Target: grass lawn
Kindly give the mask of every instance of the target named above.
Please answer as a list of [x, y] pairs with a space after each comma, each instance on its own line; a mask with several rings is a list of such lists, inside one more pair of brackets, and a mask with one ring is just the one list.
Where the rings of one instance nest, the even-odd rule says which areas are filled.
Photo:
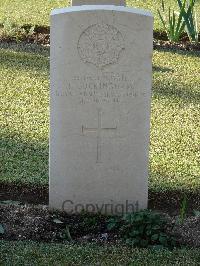
[[[10, 22], [14, 22], [20, 25], [28, 24], [37, 25], [49, 25], [49, 15], [51, 10], [55, 8], [66, 7], [70, 1], [64, 0], [25, 0], [27, 1], [21, 0], [0, 0], [0, 23], [3, 23], [7, 18]], [[155, 29], [159, 29], [162, 28], [160, 21], [157, 14], [157, 9], [161, 7], [161, 0], [127, 0], [127, 6], [131, 6], [151, 10], [155, 17]], [[165, 5], [171, 7], [178, 11], [176, 0], [167, 0]], [[200, 0], [196, 0], [197, 2], [197, 11], [200, 15]], [[200, 25], [200, 19], [199, 21], [199, 27]]]
[[103, 246], [98, 246], [94, 244], [80, 245], [58, 244], [42, 244], [31, 242], [12, 242], [0, 241], [0, 264], [3, 265], [66, 265], [138, 265], [145, 266], [152, 265], [157, 266], [164, 265], [162, 266], [187, 265], [200, 265], [200, 253], [198, 249], [179, 249], [172, 251], [164, 250], [156, 251], [145, 249], [133, 249], [125, 247]]
[[[0, 44], [0, 74], [1, 78], [0, 87], [1, 110], [0, 111], [0, 147], [1, 153], [0, 182], [14, 182], [43, 185], [48, 183], [48, 138], [49, 116], [49, 50], [40, 46], [32, 45], [25, 46], [13, 44], [8, 45]], [[199, 56], [200, 54], [192, 52], [160, 51], [155, 50], [153, 57], [153, 84], [151, 128], [150, 169], [150, 188], [158, 191], [167, 189], [171, 190], [182, 189], [191, 189], [200, 188], [199, 168], [200, 152], [199, 148], [200, 130], [200, 95], [199, 91], [200, 77], [198, 74], [200, 65]]]

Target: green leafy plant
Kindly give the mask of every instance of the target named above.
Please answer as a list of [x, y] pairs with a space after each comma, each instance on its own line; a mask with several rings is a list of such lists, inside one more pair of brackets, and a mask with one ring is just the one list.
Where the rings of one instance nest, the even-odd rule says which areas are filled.
[[71, 236], [70, 231], [68, 226], [66, 226], [64, 230], [63, 230], [61, 234], [60, 232], [60, 236], [61, 238], [71, 242], [73, 240]]
[[57, 224], [63, 224], [63, 222], [59, 219], [55, 218], [54, 220], [53, 218], [53, 222]]
[[17, 41], [17, 42], [21, 41], [27, 37], [28, 36], [32, 35], [34, 32], [34, 26], [30, 27], [27, 29], [23, 28], [12, 22], [8, 19], [6, 19], [3, 24], [3, 28], [2, 33], [3, 37], [9, 38]]
[[5, 232], [4, 228], [2, 224], [0, 224], [0, 234], [4, 234]]
[[184, 19], [184, 21], [186, 25], [186, 29], [188, 36], [190, 40], [190, 41], [194, 42], [198, 42], [198, 29], [197, 18], [196, 14], [195, 9], [194, 10], [196, 0], [183, 0], [183, 3], [182, 0], [177, 0], [179, 7], [182, 11], [182, 15]]
[[195, 217], [200, 217], [200, 211], [196, 210], [193, 211]]
[[84, 212], [82, 212], [80, 216], [76, 220], [71, 229], [72, 235], [77, 233], [80, 235], [86, 235], [89, 233], [94, 233], [104, 228], [104, 226], [106, 218], [101, 214], [95, 214]]
[[182, 225], [186, 216], [187, 206], [187, 198], [185, 194], [184, 197], [181, 203], [180, 212], [180, 222]]
[[24, 30], [18, 26], [14, 23], [7, 19], [6, 19], [3, 24], [3, 29], [2, 33], [4, 37], [9, 37], [11, 39], [15, 39], [16, 41], [20, 41], [23, 35], [25, 35], [25, 30]]
[[113, 217], [109, 219], [107, 224], [107, 228], [108, 230], [112, 230], [120, 227], [120, 223], [121, 225], [119, 217]]
[[179, 9], [179, 12], [176, 12], [169, 7], [168, 8], [168, 16], [166, 19], [165, 10], [166, 12], [165, 7], [164, 0], [162, 0], [162, 8], [163, 16], [158, 8], [158, 14], [164, 28], [167, 34], [170, 41], [175, 42], [179, 41], [185, 29], [190, 40], [190, 41], [194, 42], [198, 42], [198, 29], [197, 18], [196, 13], [194, 9], [195, 3], [196, 0], [177, 0], [178, 5]]
[[175, 245], [175, 240], [170, 236], [165, 233], [165, 227], [167, 222], [160, 214], [153, 212], [149, 210], [144, 210], [133, 213], [129, 213], [122, 217], [113, 217], [108, 220], [107, 229], [112, 230], [118, 231], [120, 236], [125, 239], [126, 243], [134, 246], [143, 247], [154, 246], [159, 245], [165, 247], [170, 247]]
[[0, 201], [0, 204], [7, 205], [21, 205], [21, 202], [19, 201], [7, 200], [3, 200], [5, 201]]
[[[178, 42], [184, 30], [185, 26], [185, 22], [183, 19], [183, 13], [185, 6], [183, 5], [179, 12], [180, 13], [176, 12], [169, 7], [168, 10], [168, 18], [166, 18], [165, 14], [162, 15], [159, 9], [157, 11], [163, 26], [168, 36], [168, 39], [173, 42]], [[162, 12], [165, 13], [165, 7], [164, 0], [162, 0]]]

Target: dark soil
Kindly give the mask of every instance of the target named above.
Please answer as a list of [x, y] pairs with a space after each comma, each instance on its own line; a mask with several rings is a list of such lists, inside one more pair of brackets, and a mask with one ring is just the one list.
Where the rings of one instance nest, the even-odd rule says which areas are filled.
[[[48, 186], [39, 187], [34, 186], [7, 184], [0, 184], [0, 224], [4, 227], [5, 233], [0, 235], [0, 239], [13, 240], [30, 240], [48, 242], [54, 242], [73, 241], [82, 243], [85, 242], [108, 243], [117, 243], [122, 242], [117, 234], [111, 233], [106, 229], [106, 222], [108, 217], [104, 215], [90, 214], [69, 214], [62, 212], [53, 212], [48, 210]], [[178, 239], [177, 243], [196, 247], [200, 247], [200, 217], [194, 217], [193, 210], [200, 210], [200, 190], [192, 193], [181, 191], [154, 192], [149, 191], [149, 208], [165, 214], [169, 222], [169, 233], [174, 235]], [[184, 197], [187, 197], [187, 206], [186, 213], [187, 217], [182, 224], [177, 223], [180, 216], [180, 208]], [[68, 229], [70, 233], [69, 236]]]
[[170, 231], [170, 233], [174, 235], [179, 241], [181, 244], [186, 245], [192, 247], [200, 247], [200, 216], [196, 217], [189, 217], [184, 220], [183, 223], [177, 223], [177, 217], [173, 218], [171, 218], [171, 224], [175, 224], [174, 225]]
[[[21, 27], [22, 30], [25, 30], [25, 33], [20, 33], [20, 31], [17, 35], [17, 39], [15, 36], [9, 36], [4, 33], [2, 27], [0, 30], [0, 41], [7, 42], [14, 42], [19, 41], [27, 43], [34, 43], [43, 45], [48, 46], [50, 45], [50, 27], [48, 26], [41, 26], [35, 25], [34, 28], [34, 32], [30, 34], [29, 35], [29, 31], [31, 28], [33, 26], [28, 24]], [[182, 34], [181, 39], [180, 37], [180, 42], [176, 43], [169, 42], [166, 32], [160, 31], [154, 31], [153, 35], [154, 39], [154, 49], [164, 48], [165, 49], [177, 49], [187, 51], [200, 51], [200, 42], [196, 43], [191, 43], [186, 33]], [[200, 38], [200, 33], [199, 35], [199, 40]]]
[[[68, 214], [63, 212], [53, 212], [48, 210], [47, 206], [16, 205], [0, 204], [0, 225], [3, 226], [4, 232], [0, 231], [0, 240], [29, 240], [47, 242], [74, 242], [78, 243], [93, 242], [103, 244], [111, 243], [116, 244], [120, 243], [123, 244], [123, 240], [119, 236], [117, 231], [111, 232], [107, 230], [107, 226], [108, 216], [84, 213], [77, 215]], [[167, 218], [168, 224], [165, 230], [169, 235], [173, 235], [177, 242], [177, 246], [186, 245], [190, 245], [190, 247], [200, 247], [200, 217], [193, 217], [185, 218], [181, 224], [179, 217], [171, 217], [165, 214], [162, 214]]]
[[[175, 43], [173, 42], [168, 41], [168, 38], [166, 32], [158, 31], [154, 31], [153, 34], [153, 39], [154, 37], [153, 43], [154, 49], [160, 49], [158, 48], [165, 49], [179, 50], [188, 51], [200, 51], [200, 42], [196, 43], [191, 43], [186, 33], [183, 33], [180, 39], [180, 42]], [[199, 35], [199, 41], [200, 39], [200, 33]]]
[[181, 191], [175, 190], [173, 191], [168, 191], [160, 192], [149, 191], [149, 201], [148, 205], [149, 209], [156, 210], [167, 213], [171, 216], [175, 216], [180, 214], [180, 211], [183, 200], [186, 198], [187, 205], [186, 206], [186, 212], [188, 216], [194, 215], [193, 214], [194, 210], [200, 210], [200, 192], [199, 190], [193, 191]]
[[48, 204], [48, 186], [35, 186], [14, 184], [10, 184], [0, 183], [0, 201], [8, 200], [19, 201], [22, 203], [27, 204], [25, 203], [34, 204]]
[[13, 240], [30, 240], [48, 242], [52, 242], [72, 241], [72, 240], [81, 242], [86, 241], [114, 241], [115, 236], [111, 234], [108, 235], [106, 228], [106, 223], [107, 217], [102, 215], [87, 214], [73, 215], [62, 212], [53, 212], [49, 211], [47, 206], [43, 205], [38, 206], [28, 205], [13, 205], [18, 203], [8, 204], [1, 202], [0, 205], [0, 224], [3, 226], [4, 230], [3, 234], [0, 233], [0, 239]]
[[[180, 211], [182, 201], [186, 196], [187, 200], [187, 214], [192, 215], [194, 210], [200, 210], [200, 191], [198, 190], [194, 192], [182, 191], [171, 191], [159, 192], [149, 191], [149, 201], [148, 205], [149, 209], [156, 210], [167, 213], [172, 216], [178, 215]], [[10, 184], [0, 183], [0, 201], [10, 200], [14, 201], [18, 201], [23, 204], [43, 204], [48, 205], [48, 186], [34, 186], [28, 185]]]
[[182, 41], [178, 43], [173, 43], [169, 41], [158, 40], [154, 39], [153, 41], [153, 45], [154, 49], [161, 49], [174, 50], [191, 51], [200, 51], [200, 43], [192, 43], [188, 41]]

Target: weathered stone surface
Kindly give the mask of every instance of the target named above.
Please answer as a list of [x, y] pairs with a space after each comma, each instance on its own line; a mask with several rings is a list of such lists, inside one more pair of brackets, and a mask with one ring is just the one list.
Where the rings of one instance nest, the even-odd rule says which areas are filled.
[[125, 6], [125, 2], [127, 1], [123, 0], [72, 0], [71, 3], [72, 1], [72, 6], [89, 5], [110, 5]]
[[53, 11], [51, 17], [51, 100], [50, 107], [51, 111], [50, 146], [50, 207], [75, 212], [84, 208], [89, 211], [98, 211], [110, 213], [118, 213], [126, 210], [128, 204], [133, 204], [128, 209], [147, 208], [148, 180], [148, 160], [152, 66], [152, 35], [153, 19], [150, 13], [135, 9], [123, 7], [105, 6], [82, 6], [62, 9]]

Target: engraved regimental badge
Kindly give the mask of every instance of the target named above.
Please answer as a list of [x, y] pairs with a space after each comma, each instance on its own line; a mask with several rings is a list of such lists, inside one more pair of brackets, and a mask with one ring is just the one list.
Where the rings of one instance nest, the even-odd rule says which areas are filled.
[[78, 51], [81, 59], [86, 63], [90, 63], [94, 65], [99, 68], [102, 68], [108, 65], [112, 64], [117, 63], [120, 56], [121, 51], [125, 48], [124, 41], [121, 32], [112, 25], [104, 24], [96, 24], [90, 26], [85, 30], [81, 33], [78, 43]]

